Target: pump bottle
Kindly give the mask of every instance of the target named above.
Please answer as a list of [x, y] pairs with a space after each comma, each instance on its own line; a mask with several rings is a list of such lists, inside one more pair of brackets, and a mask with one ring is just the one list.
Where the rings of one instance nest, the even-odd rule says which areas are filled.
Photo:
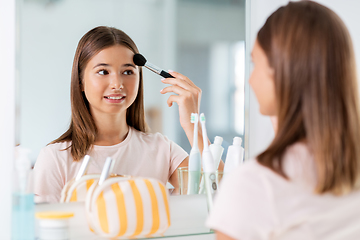
[[15, 152], [15, 162], [13, 187], [12, 202], [12, 240], [34, 240], [35, 236], [34, 211], [34, 196], [31, 190], [32, 190], [30, 186], [31, 162], [27, 155], [30, 150], [19, 147], [16, 147]]

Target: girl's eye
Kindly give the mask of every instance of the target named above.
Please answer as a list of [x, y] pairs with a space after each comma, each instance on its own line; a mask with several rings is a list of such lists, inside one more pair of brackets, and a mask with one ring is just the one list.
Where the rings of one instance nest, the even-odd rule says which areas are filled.
[[125, 75], [131, 75], [135, 73], [131, 70], [127, 70], [125, 71], [124, 72]]
[[103, 69], [99, 71], [98, 70], [98, 74], [103, 75], [108, 75], [109, 73], [107, 70]]

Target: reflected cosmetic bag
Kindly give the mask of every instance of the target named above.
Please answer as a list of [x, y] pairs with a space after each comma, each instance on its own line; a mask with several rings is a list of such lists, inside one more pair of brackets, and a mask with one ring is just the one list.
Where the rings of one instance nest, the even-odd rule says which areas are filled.
[[66, 183], [66, 184], [63, 189], [62, 189], [60, 202], [75, 202], [79, 201], [84, 202], [86, 197], [87, 192], [94, 182], [100, 178], [100, 174], [93, 174], [89, 175], [85, 175], [83, 176], [78, 180], [73, 179]]
[[61, 194], [60, 202], [68, 202], [85, 201], [86, 196], [87, 192], [91, 186], [94, 182], [96, 180], [100, 178], [100, 174], [96, 174], [86, 175], [90, 162], [91, 159], [89, 155], [85, 155], [79, 170], [75, 178], [67, 182], [63, 188]]
[[108, 178], [108, 169], [111, 164], [112, 158], [107, 158], [101, 176], [90, 188], [87, 194], [85, 204], [87, 217], [90, 229], [97, 234], [103, 237], [112, 238], [134, 238], [141, 237], [160, 236], [167, 230], [170, 225], [170, 215], [168, 195], [166, 187], [158, 180], [149, 178], [131, 177], [122, 177]]
[[[87, 172], [91, 159], [89, 155], [86, 155], [83, 160], [79, 170], [75, 178], [67, 182], [63, 188], [61, 194], [60, 202], [85, 202], [87, 192], [94, 182], [100, 178], [101, 174], [87, 174]], [[110, 178], [117, 177], [130, 177], [126, 175], [110, 174]], [[113, 171], [115, 161], [113, 161], [110, 167], [109, 172]]]

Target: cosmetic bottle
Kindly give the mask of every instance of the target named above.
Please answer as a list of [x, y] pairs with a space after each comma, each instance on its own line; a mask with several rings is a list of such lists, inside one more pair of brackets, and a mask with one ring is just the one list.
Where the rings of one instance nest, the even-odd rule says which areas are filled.
[[243, 149], [241, 145], [242, 141], [243, 140], [239, 137], [234, 137], [233, 141], [233, 145], [229, 146], [225, 162], [224, 171], [224, 176], [226, 175], [238, 166], [243, 162], [244, 152], [244, 147]]
[[214, 140], [214, 143], [209, 146], [209, 148], [212, 154], [214, 160], [215, 168], [218, 169], [224, 149], [221, 145], [222, 145], [223, 139], [222, 137], [218, 136], [216, 136]]
[[34, 196], [32, 192], [32, 184], [30, 179], [31, 171], [31, 162], [28, 156], [29, 150], [20, 147], [16, 147], [15, 152], [15, 163], [12, 200], [12, 240], [35, 240], [34, 207]]
[[36, 213], [36, 217], [38, 220], [38, 240], [65, 240], [70, 239], [69, 226], [69, 219], [74, 216], [74, 213], [70, 212], [38, 212]]

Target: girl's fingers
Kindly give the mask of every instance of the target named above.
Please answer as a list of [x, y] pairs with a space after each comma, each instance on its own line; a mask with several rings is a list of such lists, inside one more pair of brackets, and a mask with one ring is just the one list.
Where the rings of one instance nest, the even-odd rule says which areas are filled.
[[190, 92], [178, 86], [174, 85], [171, 86], [166, 87], [160, 91], [163, 94], [171, 92], [175, 93], [179, 95], [184, 95]]
[[178, 78], [186, 82], [191, 86], [195, 88], [199, 89], [189, 78], [177, 72], [170, 70], [169, 69], [169, 73], [176, 78]]
[[187, 77], [179, 73], [172, 70], [168, 70], [170, 74], [176, 78], [178, 78], [182, 80], [186, 81], [186, 79], [189, 79]]
[[178, 102], [180, 100], [180, 96], [175, 95], [171, 95], [167, 100], [167, 103], [170, 108], [173, 104], [173, 102]]
[[[196, 96], [201, 96], [201, 89], [198, 87], [188, 79], [187, 81], [183, 80], [179, 78], [165, 78], [167, 79], [162, 79], [162, 82], [166, 84], [170, 84], [176, 86], [178, 86], [190, 92]], [[179, 75], [181, 75], [180, 73]]]
[[189, 90], [193, 87], [187, 83], [187, 82], [177, 78], [165, 78], [161, 80], [164, 84], [167, 84], [176, 85], [183, 88], [187, 90]]

